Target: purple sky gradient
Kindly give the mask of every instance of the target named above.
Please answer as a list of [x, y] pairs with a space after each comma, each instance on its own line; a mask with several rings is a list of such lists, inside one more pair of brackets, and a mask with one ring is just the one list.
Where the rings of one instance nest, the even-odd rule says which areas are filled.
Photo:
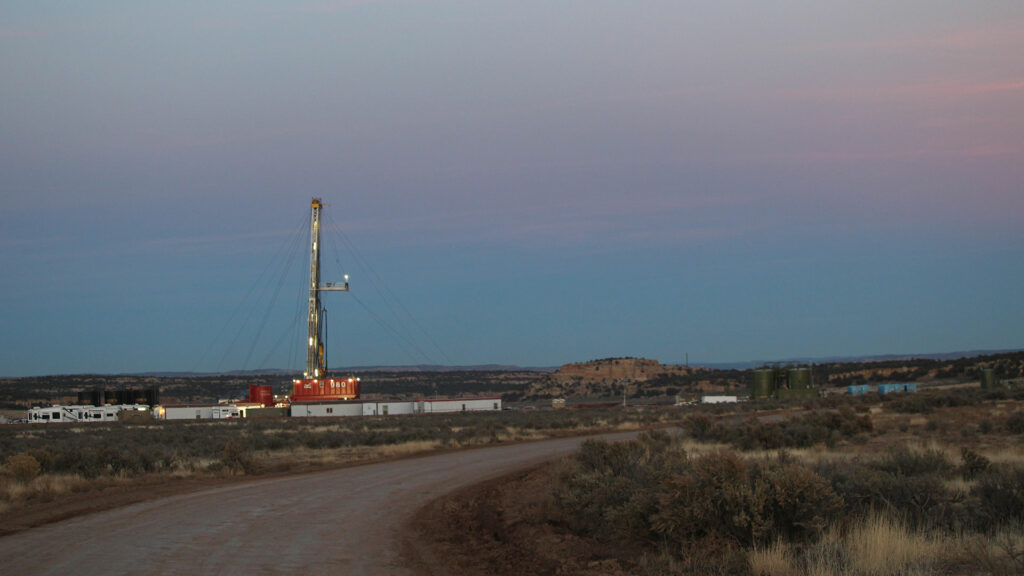
[[[355, 297], [384, 318], [395, 309], [366, 276], [377, 277], [415, 318], [391, 317], [390, 331], [350, 297], [331, 295], [330, 307], [339, 324], [330, 355], [338, 364], [503, 363], [546, 365], [621, 354], [703, 362], [827, 355], [924, 352], [1024, 346], [1024, 50], [1024, 5], [1019, 2], [837, 2], [523, 1], [350, 1], [337, 2], [2, 3], [0, 14], [0, 374], [256, 368], [216, 334], [254, 332], [252, 327], [230, 327], [233, 311], [305, 219], [310, 196], [324, 196], [331, 217], [373, 269], [361, 269], [346, 250], [326, 265], [325, 275], [351, 273]], [[289, 332], [304, 265], [292, 264], [285, 303], [247, 303], [274, 310], [253, 355], [269, 367], [294, 367], [288, 354], [266, 344]]]

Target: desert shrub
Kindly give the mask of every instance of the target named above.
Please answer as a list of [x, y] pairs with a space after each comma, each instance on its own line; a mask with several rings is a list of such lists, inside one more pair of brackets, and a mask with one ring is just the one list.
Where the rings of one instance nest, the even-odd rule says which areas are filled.
[[985, 399], [984, 395], [977, 389], [970, 389], [966, 390], [953, 390], [931, 391], [894, 396], [890, 405], [894, 411], [904, 413], [920, 413], [925, 414], [933, 412], [935, 408], [964, 406], [977, 404]]
[[977, 481], [971, 492], [971, 496], [977, 499], [979, 516], [977, 524], [979, 528], [993, 528], [1010, 524], [1024, 522], [1024, 468], [1007, 464], [992, 464], [977, 476]]
[[818, 412], [776, 422], [763, 422], [753, 418], [748, 418], [738, 424], [728, 427], [717, 424], [710, 426], [705, 434], [695, 438], [703, 440], [708, 439], [729, 444], [742, 450], [774, 450], [782, 448], [809, 447], [818, 444], [833, 445], [841, 439], [854, 437], [873, 430], [873, 425], [869, 415], [858, 415], [854, 409], [848, 406], [844, 406], [836, 411]]
[[712, 421], [708, 416], [701, 414], [689, 416], [686, 420], [685, 425], [689, 432], [690, 436], [699, 441], [704, 441], [710, 439], [712, 428]]
[[759, 535], [765, 529], [756, 519], [760, 518], [764, 503], [764, 494], [755, 494], [749, 484], [748, 464], [732, 451], [719, 451], [694, 459], [683, 473], [673, 475], [666, 479], [663, 493], [659, 495], [659, 508], [653, 520], [656, 533], [672, 542], [681, 543], [697, 541], [709, 537], [718, 537], [734, 542], [753, 543], [755, 534]]
[[684, 451], [671, 452], [672, 442], [665, 433], [644, 433], [636, 441], [611, 443], [601, 440], [589, 440], [583, 443], [571, 466], [562, 477], [556, 492], [556, 499], [567, 514], [570, 526], [578, 532], [590, 534], [601, 539], [617, 538], [643, 542], [651, 538], [649, 517], [656, 511], [658, 475], [671, 466], [665, 463], [669, 459], [684, 460], [686, 456]]
[[1005, 429], [1009, 432], [1015, 434], [1024, 434], [1024, 411], [1017, 411], [1007, 417], [1005, 424]]
[[991, 434], [994, 430], [994, 425], [990, 419], [984, 419], [979, 423], [978, 430], [981, 434]]
[[663, 491], [659, 496], [659, 508], [652, 520], [652, 528], [661, 537], [681, 545], [709, 538], [724, 539], [741, 546], [765, 544], [777, 538], [803, 541], [814, 539], [841, 508], [842, 502], [825, 480], [803, 465], [781, 460], [751, 463], [728, 451], [719, 451], [692, 460], [686, 469], [672, 474], [663, 481]]
[[255, 471], [255, 462], [252, 456], [250, 449], [242, 443], [234, 440], [228, 440], [224, 445], [221, 458], [221, 463], [225, 469], [238, 473], [247, 474]]
[[896, 477], [907, 476], [914, 476], [935, 475], [941, 478], [950, 478], [956, 467], [943, 452], [935, 449], [913, 450], [901, 444], [887, 449], [881, 459], [876, 462], [875, 467]]
[[893, 514], [915, 528], [943, 528], [954, 529], [970, 522], [960, 504], [962, 495], [947, 487], [944, 478], [949, 477], [954, 469], [951, 463], [932, 454], [917, 455], [905, 449], [895, 449], [882, 457], [867, 461], [855, 458], [821, 463], [817, 467], [817, 472], [828, 481], [833, 489], [842, 499], [846, 513], [856, 517], [865, 517], [877, 511]]
[[928, 401], [924, 394], [908, 394], [898, 398], [891, 403], [892, 410], [899, 413], [912, 413], [927, 414], [932, 412], [934, 407], [932, 402]]
[[891, 480], [891, 476], [870, 466], [858, 458], [846, 460], [825, 461], [817, 465], [816, 471], [829, 481], [834, 491], [843, 499], [845, 508], [849, 511], [860, 512], [870, 510], [876, 501], [876, 495], [881, 493], [885, 484]]
[[[779, 463], [777, 464], [762, 464], [758, 472], [760, 479], [767, 487], [768, 493], [765, 515], [772, 527], [771, 538], [775, 539], [780, 537], [788, 541], [802, 542], [816, 540], [821, 534], [829, 520], [833, 519], [842, 508], [842, 500], [832, 489], [827, 481], [802, 464], [792, 463]], [[768, 540], [761, 540], [762, 545]]]
[[27, 453], [21, 453], [10, 456], [6, 459], [5, 468], [6, 472], [22, 484], [26, 484], [30, 482], [40, 474], [41, 466], [37, 459]]
[[978, 431], [978, 427], [973, 424], [966, 424], [961, 427], [960, 432], [961, 437], [967, 439], [972, 438], [977, 435]]
[[49, 449], [42, 447], [27, 449], [25, 453], [35, 458], [40, 465], [40, 469], [41, 473], [47, 473], [52, 471], [54, 458], [50, 450]]
[[963, 479], [969, 481], [974, 479], [977, 475], [985, 470], [989, 467], [990, 463], [989, 459], [966, 447], [961, 448], [961, 455], [962, 463], [960, 467], [960, 472]]

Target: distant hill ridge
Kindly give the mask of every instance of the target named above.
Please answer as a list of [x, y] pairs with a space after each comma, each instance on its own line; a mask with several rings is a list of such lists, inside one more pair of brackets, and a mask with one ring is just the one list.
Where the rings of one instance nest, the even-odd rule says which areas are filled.
[[801, 357], [778, 360], [743, 361], [705, 364], [710, 369], [731, 369], [742, 370], [761, 367], [767, 364], [773, 364], [800, 363], [804, 364], [849, 363], [869, 363], [920, 359], [929, 360], [956, 360], [965, 358], [1012, 353], [1024, 351], [1021, 347], [1011, 349], [983, 350], [962, 351], [942, 353], [905, 354], [890, 354], [859, 356]]

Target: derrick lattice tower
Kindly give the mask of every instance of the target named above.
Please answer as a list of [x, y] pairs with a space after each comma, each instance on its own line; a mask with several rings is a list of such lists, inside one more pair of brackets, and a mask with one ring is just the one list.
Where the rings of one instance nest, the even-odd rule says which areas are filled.
[[321, 282], [320, 250], [321, 228], [321, 216], [324, 205], [320, 198], [313, 198], [311, 204], [310, 247], [310, 272], [309, 283], [307, 353], [303, 379], [294, 381], [292, 400], [313, 399], [350, 399], [359, 397], [359, 385], [356, 379], [332, 379], [327, 373], [326, 350], [326, 311], [321, 302], [321, 292], [332, 291], [348, 291], [349, 287], [347, 274], [343, 282]]

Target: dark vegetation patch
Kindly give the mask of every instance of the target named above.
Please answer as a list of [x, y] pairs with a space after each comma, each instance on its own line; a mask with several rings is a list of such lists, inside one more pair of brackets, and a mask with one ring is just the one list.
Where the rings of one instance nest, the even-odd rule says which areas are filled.
[[851, 406], [844, 406], [838, 410], [822, 410], [795, 417], [768, 422], [753, 416], [745, 418], [739, 423], [714, 420], [704, 414], [691, 415], [684, 424], [693, 439], [704, 442], [717, 442], [731, 445], [741, 450], [770, 449], [808, 447], [818, 444], [833, 446], [840, 440], [853, 438], [860, 434], [872, 431], [873, 425], [869, 415], [859, 413]]
[[626, 422], [648, 425], [674, 417], [669, 409], [626, 410], [618, 409], [596, 409], [584, 411], [507, 411], [496, 413], [464, 413], [385, 417], [323, 418], [290, 418], [279, 420], [163, 421], [142, 424], [124, 423], [97, 423], [0, 426], [0, 462], [16, 454], [29, 454], [40, 464], [41, 473], [76, 474], [88, 478], [103, 476], [134, 476], [192, 467], [210, 467], [213, 472], [221, 467], [238, 472], [253, 473], [260, 472], [262, 455], [302, 448], [315, 450], [383, 446], [426, 440], [437, 441], [447, 447], [498, 442], [507, 429], [551, 435], [577, 430], [614, 428]]
[[[916, 450], [897, 445], [879, 456], [831, 459], [805, 464], [782, 451], [750, 460], [727, 448], [699, 455], [688, 454], [678, 436], [652, 431], [630, 442], [587, 441], [573, 458], [504, 483], [492, 482], [471, 495], [436, 502], [422, 514], [421, 536], [444, 555], [428, 573], [493, 574], [580, 574], [751, 574], [746, 554], [781, 540], [798, 553], [815, 548], [826, 530], [847, 530], [878, 514], [899, 519], [912, 528], [950, 535], [999, 535], [1000, 530], [1024, 524], [1024, 468], [1013, 465], [996, 465], [965, 448], [958, 463], [936, 449]], [[968, 490], [952, 487], [949, 481], [962, 476], [976, 479]], [[969, 573], [980, 566], [959, 566]]]

